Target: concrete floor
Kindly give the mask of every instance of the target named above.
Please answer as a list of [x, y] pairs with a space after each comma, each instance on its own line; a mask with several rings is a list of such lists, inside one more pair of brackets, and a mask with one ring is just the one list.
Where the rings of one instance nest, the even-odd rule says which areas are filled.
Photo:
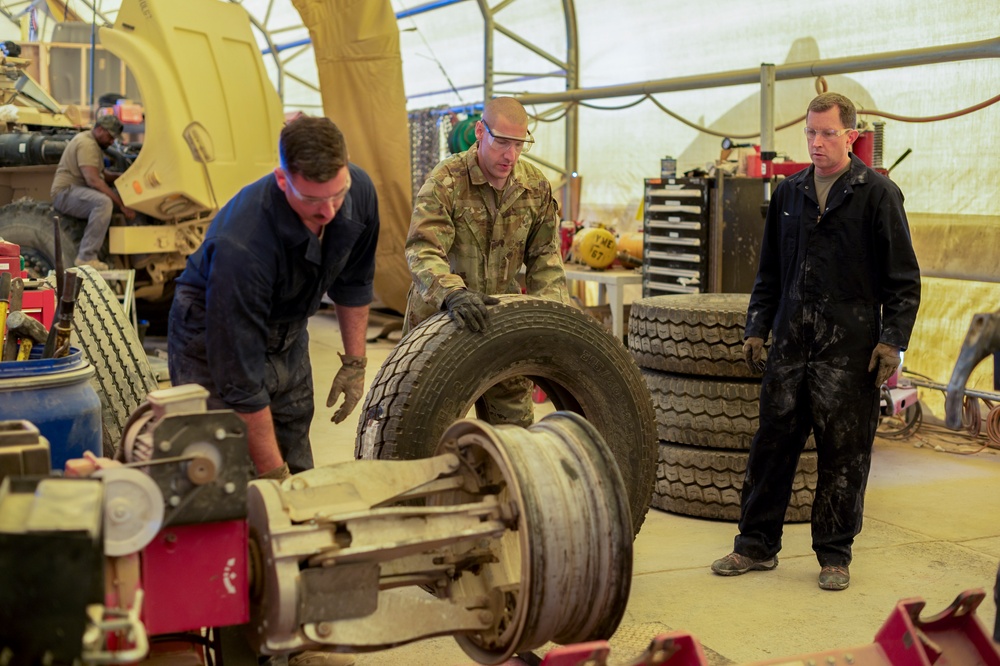
[[[924, 616], [940, 612], [964, 589], [986, 588], [988, 595], [977, 614], [991, 634], [996, 611], [991, 595], [1000, 556], [1000, 454], [991, 448], [966, 456], [954, 452], [974, 450], [950, 438], [935, 437], [921, 429], [922, 440], [877, 440], [866, 500], [864, 529], [856, 541], [851, 588], [841, 592], [824, 592], [815, 585], [819, 567], [811, 550], [808, 524], [788, 525], [778, 569], [728, 579], [712, 575], [708, 564], [731, 550], [736, 524], [697, 519], [651, 510], [635, 543], [634, 574], [630, 600], [622, 624], [612, 640], [612, 664], [622, 664], [635, 657], [656, 634], [669, 630], [687, 630], [701, 642], [713, 665], [788, 657], [827, 649], [868, 644], [899, 600], [919, 596], [927, 602]], [[335, 317], [325, 310], [310, 321], [311, 347], [317, 403], [312, 439], [317, 465], [351, 460], [359, 408], [345, 424], [333, 425], [324, 402], [330, 381], [340, 364], [335, 352], [342, 350]], [[451, 638], [440, 638], [358, 657], [358, 666], [413, 664], [472, 664]], [[381, 341], [369, 345], [369, 383], [395, 342]], [[370, 337], [380, 330], [373, 324]]]

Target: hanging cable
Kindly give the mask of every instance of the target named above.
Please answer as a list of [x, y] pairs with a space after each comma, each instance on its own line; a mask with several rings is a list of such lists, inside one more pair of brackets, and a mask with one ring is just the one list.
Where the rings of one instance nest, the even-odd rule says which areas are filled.
[[[733, 139], [752, 139], [760, 136], [760, 132], [741, 134], [721, 132], [695, 123], [672, 111], [649, 93], [637, 100], [625, 105], [610, 107], [604, 107], [577, 101], [569, 103], [563, 113], [557, 117], [547, 118], [536, 116], [530, 117], [542, 122], [554, 122], [562, 119], [573, 104], [578, 104], [587, 108], [598, 110], [619, 110], [633, 107], [648, 99], [663, 112], [685, 125], [700, 132], [714, 136]], [[1000, 101], [1000, 94], [989, 99], [964, 109], [940, 115], [924, 117], [913, 117], [903, 116], [873, 109], [860, 109], [856, 112], [860, 115], [873, 115], [903, 122], [923, 123], [951, 119], [983, 109]], [[805, 120], [806, 113], [792, 120], [775, 127], [776, 131], [787, 129]], [[827, 83], [824, 77], [817, 77], [814, 82], [816, 91], [821, 94], [827, 91]]]
[[760, 136], [759, 132], [748, 134], [742, 134], [719, 132], [697, 124], [692, 122], [677, 114], [661, 104], [655, 97], [649, 96], [649, 99], [662, 111], [676, 120], [689, 127], [703, 133], [721, 137], [728, 137], [734, 139], [748, 139]]
[[580, 105], [587, 108], [598, 110], [620, 110], [633, 107], [641, 103], [647, 99], [650, 95], [645, 95], [633, 102], [618, 106], [611, 107], [607, 107], [590, 104], [583, 102], [579, 102]]
[[994, 448], [1000, 448], [1000, 405], [991, 406], [986, 418], [986, 433], [990, 446]]
[[1000, 100], [1000, 94], [989, 99], [964, 109], [940, 115], [923, 117], [914, 117], [902, 116], [876, 110], [858, 109], [857, 114], [873, 115], [903, 122], [919, 123], [940, 121], [954, 118], [974, 112], [996, 103]]
[[[745, 134], [738, 134], [722, 132], [705, 127], [692, 122], [686, 119], [665, 107], [655, 98], [650, 95], [648, 97], [660, 110], [682, 123], [700, 132], [719, 137], [735, 139], [748, 139], [755, 138], [760, 136], [760, 132]], [[797, 124], [805, 119], [805, 114], [775, 127], [776, 131], [782, 130]]]
[[979, 402], [978, 398], [966, 395], [963, 401], [962, 418], [963, 416], [963, 425], [972, 437], [978, 437], [982, 426], [982, 422]]
[[562, 112], [558, 115], [550, 116], [558, 107], [553, 107], [540, 114], [536, 114], [528, 113], [528, 117], [537, 122], [556, 122], [565, 118], [571, 108], [579, 103], [575, 101], [570, 101], [562, 108]]

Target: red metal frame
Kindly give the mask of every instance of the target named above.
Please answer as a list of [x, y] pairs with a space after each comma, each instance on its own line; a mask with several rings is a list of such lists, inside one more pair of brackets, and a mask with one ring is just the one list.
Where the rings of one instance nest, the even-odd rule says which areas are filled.
[[[975, 614], [976, 609], [985, 597], [983, 589], [962, 592], [949, 607], [937, 615], [921, 620], [919, 616], [926, 603], [921, 597], [901, 600], [876, 635], [873, 644], [848, 648], [841, 648], [794, 657], [752, 662], [752, 666], [776, 666], [780, 664], [847, 664], [857, 666], [1000, 666], [1000, 651]], [[656, 636], [643, 655], [628, 666], [708, 666], [708, 661], [700, 643], [688, 633], [670, 632]], [[542, 666], [606, 666], [611, 649], [605, 640], [552, 649], [543, 659]]]
[[747, 177], [769, 179], [778, 175], [783, 176], [790, 176], [810, 166], [812, 162], [777, 161], [771, 160], [762, 162], [759, 153], [752, 153], [747, 155], [746, 168]]
[[919, 402], [918, 394], [916, 388], [891, 388], [888, 392], [892, 405], [884, 405], [884, 409], [883, 413], [894, 415], [899, 414], [908, 408]]
[[217, 627], [244, 624], [249, 620], [248, 547], [248, 527], [245, 519], [221, 522], [165, 527], [142, 552], [142, 586], [145, 592], [143, 619], [149, 636], [194, 630], [210, 626]]

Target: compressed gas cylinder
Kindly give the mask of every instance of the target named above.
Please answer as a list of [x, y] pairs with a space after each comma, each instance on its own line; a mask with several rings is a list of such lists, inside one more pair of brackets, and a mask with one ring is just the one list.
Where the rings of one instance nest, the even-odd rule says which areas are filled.
[[578, 232], [574, 238], [572, 254], [576, 262], [584, 264], [594, 269], [603, 270], [612, 264], [615, 259], [617, 251], [617, 242], [613, 233], [603, 228], [591, 227]]
[[643, 248], [644, 236], [642, 231], [622, 233], [618, 239], [618, 259], [623, 266], [629, 268], [641, 266], [643, 257]]

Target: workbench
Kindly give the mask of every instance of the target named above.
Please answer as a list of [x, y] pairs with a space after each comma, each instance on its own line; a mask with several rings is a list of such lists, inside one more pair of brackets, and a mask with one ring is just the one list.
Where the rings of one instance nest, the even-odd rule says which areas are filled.
[[642, 284], [642, 275], [640, 270], [619, 269], [595, 270], [588, 267], [574, 266], [566, 266], [565, 272], [567, 279], [588, 282], [595, 282], [598, 286], [598, 304], [602, 306], [606, 301], [610, 306], [612, 318], [612, 333], [617, 339], [622, 340], [625, 333], [624, 310], [624, 295], [625, 285]]

